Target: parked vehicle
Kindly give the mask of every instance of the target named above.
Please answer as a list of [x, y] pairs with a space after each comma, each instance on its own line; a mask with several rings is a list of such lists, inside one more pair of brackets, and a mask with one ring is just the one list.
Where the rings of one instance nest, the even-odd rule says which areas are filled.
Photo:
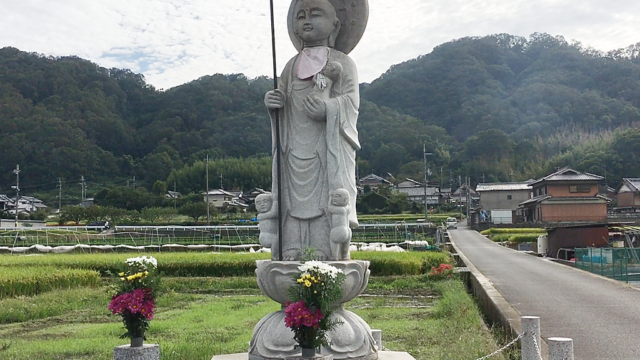
[[447, 228], [457, 229], [457, 222], [458, 222], [456, 218], [454, 217], [450, 217], [446, 219], [446, 224]]

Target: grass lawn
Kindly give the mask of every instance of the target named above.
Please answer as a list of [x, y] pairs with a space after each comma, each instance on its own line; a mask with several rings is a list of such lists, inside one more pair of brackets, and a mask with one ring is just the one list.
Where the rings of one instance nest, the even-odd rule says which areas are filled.
[[[373, 277], [364, 295], [347, 304], [348, 309], [358, 314], [374, 328], [382, 330], [384, 346], [389, 350], [410, 352], [417, 360], [438, 359], [474, 359], [488, 354], [497, 348], [491, 333], [484, 327], [478, 308], [458, 280], [426, 281], [423, 276]], [[160, 343], [162, 359], [208, 359], [217, 354], [246, 352], [254, 325], [265, 315], [278, 309], [280, 305], [261, 295], [253, 277], [210, 278], [166, 278], [162, 280], [166, 291], [159, 299], [156, 315], [147, 334], [147, 343]], [[103, 280], [99, 286], [47, 292], [36, 296], [0, 299], [0, 359], [112, 359], [113, 347], [128, 343], [127, 339], [118, 338], [124, 331], [118, 317], [109, 315], [107, 308], [109, 281]], [[501, 354], [491, 359], [506, 359]]]

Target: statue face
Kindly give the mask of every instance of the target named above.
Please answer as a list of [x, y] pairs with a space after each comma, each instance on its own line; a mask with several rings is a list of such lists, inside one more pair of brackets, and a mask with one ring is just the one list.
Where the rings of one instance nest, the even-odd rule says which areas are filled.
[[318, 45], [321, 43], [328, 42], [330, 36], [335, 29], [337, 24], [337, 18], [335, 10], [331, 4], [326, 0], [302, 0], [297, 3], [295, 14], [295, 31], [305, 44]]
[[347, 205], [347, 197], [342, 193], [338, 191], [332, 194], [331, 199], [332, 205], [337, 206], [343, 206]]
[[271, 209], [272, 202], [271, 201], [271, 197], [269, 196], [258, 196], [255, 201], [256, 210], [260, 213], [262, 213], [266, 212]]

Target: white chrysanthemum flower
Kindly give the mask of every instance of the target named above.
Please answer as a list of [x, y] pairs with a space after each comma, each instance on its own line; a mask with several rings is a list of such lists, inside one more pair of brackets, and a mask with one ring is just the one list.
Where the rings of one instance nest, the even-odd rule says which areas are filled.
[[304, 274], [302, 275], [307, 274], [311, 271], [325, 275], [329, 276], [334, 279], [339, 273], [343, 273], [342, 270], [328, 264], [318, 261], [308, 261], [297, 268]]
[[157, 268], [157, 261], [154, 257], [150, 256], [143, 256], [141, 257], [129, 258], [125, 261], [128, 266], [135, 267], [141, 267], [147, 270], [148, 266], [152, 266], [154, 269]]

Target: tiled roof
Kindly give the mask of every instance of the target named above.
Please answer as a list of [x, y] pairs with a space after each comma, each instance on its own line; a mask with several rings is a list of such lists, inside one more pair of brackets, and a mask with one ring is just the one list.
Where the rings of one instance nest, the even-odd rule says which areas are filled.
[[476, 192], [491, 191], [510, 191], [527, 190], [531, 190], [531, 186], [527, 183], [481, 183], [476, 186]]
[[[210, 190], [208, 194], [210, 195], [219, 195], [236, 196], [234, 194], [221, 189], [213, 189], [215, 190]], [[207, 194], [206, 192], [205, 192], [201, 194], [206, 196]]]
[[379, 183], [383, 183], [390, 184], [390, 182], [383, 178], [377, 175], [373, 174], [370, 174], [362, 178], [360, 178], [359, 182], [361, 183], [370, 182]]
[[561, 169], [556, 172], [546, 176], [538, 180], [534, 183], [532, 185], [544, 182], [569, 181], [601, 181], [605, 179], [600, 176], [588, 173], [583, 173], [566, 167]]
[[535, 197], [520, 203], [519, 206], [523, 206], [529, 204], [536, 203], [540, 203], [547, 200], [550, 202], [572, 201], [573, 202], [591, 202], [595, 200], [600, 200], [607, 201], [607, 198], [605, 196], [599, 195], [588, 197], [553, 197], [549, 195], [542, 195]]
[[631, 190], [632, 190], [635, 192], [640, 192], [640, 178], [623, 178], [623, 183], [627, 184]]
[[[401, 181], [398, 185], [403, 184], [401, 183], [407, 182], [411, 184], [412, 184], [413, 187], [422, 187], [423, 185], [423, 184], [419, 182], [409, 178], [404, 179], [406, 180]], [[406, 187], [412, 187], [410, 186], [403, 186]], [[397, 186], [400, 187], [402, 186]]]
[[537, 203], [550, 198], [552, 197], [549, 195], [541, 195], [536, 197], [535, 197], [525, 201], [519, 204], [521, 206], [533, 203]]
[[[398, 191], [406, 194], [409, 196], [424, 196], [425, 191], [425, 187], [414, 187], [410, 188], [398, 188]], [[438, 190], [437, 188], [427, 187], [427, 196], [439, 195], [438, 194]]]

